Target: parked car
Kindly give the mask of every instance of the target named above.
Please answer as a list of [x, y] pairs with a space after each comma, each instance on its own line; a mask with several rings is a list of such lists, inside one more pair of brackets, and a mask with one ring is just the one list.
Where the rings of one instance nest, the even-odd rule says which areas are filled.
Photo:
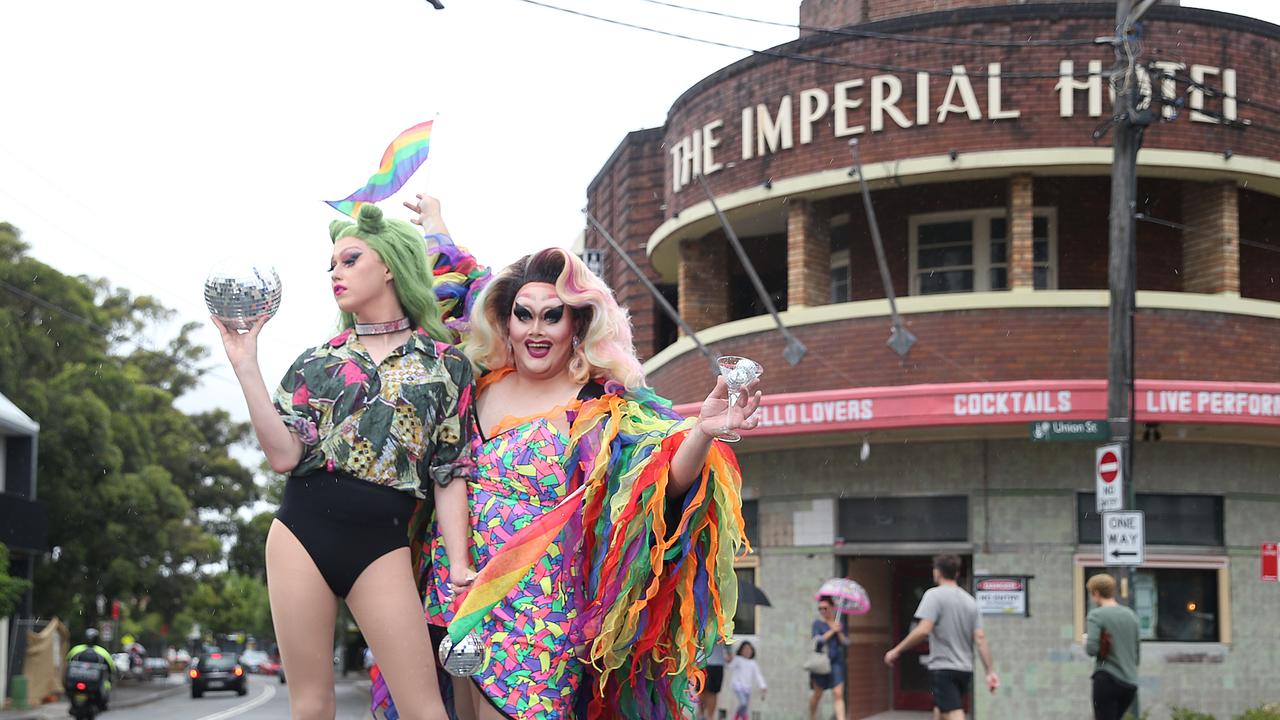
[[222, 653], [202, 654], [189, 671], [188, 675], [191, 685], [191, 696], [196, 699], [201, 698], [206, 690], [233, 690], [240, 696], [247, 694], [247, 681], [245, 669], [234, 654]]
[[252, 673], [257, 673], [261, 672], [260, 667], [268, 658], [267, 654], [260, 650], [245, 650], [239, 657], [240, 662], [247, 672]]
[[156, 677], [167, 678], [170, 673], [170, 664], [164, 657], [157, 657], [155, 658], [147, 658], [144, 662], [144, 668], [148, 677]]

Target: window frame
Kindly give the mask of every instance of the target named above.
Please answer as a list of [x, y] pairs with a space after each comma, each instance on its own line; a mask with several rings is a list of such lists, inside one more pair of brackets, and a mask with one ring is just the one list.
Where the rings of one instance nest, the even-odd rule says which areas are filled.
[[[1232, 643], [1232, 624], [1230, 559], [1227, 555], [1159, 554], [1148, 553], [1140, 569], [1217, 570], [1218, 640], [1200, 641], [1158, 640], [1142, 640], [1141, 644], [1167, 647], [1204, 647], [1216, 644], [1229, 647]], [[1091, 567], [1107, 567], [1108, 571], [1118, 575], [1124, 570], [1123, 566], [1105, 566], [1101, 551], [1091, 552], [1078, 552], [1073, 555], [1073, 615], [1076, 643], [1085, 631], [1085, 618], [1089, 604], [1085, 597], [1085, 570]]]
[[[850, 257], [849, 250], [832, 251], [830, 258], [830, 273], [829, 277], [832, 281], [830, 284], [828, 296], [831, 304], [839, 304], [851, 301], [853, 288], [852, 283]], [[838, 300], [835, 295], [835, 285], [833, 276], [838, 270], [843, 270], [846, 290], [846, 297], [842, 300]]]
[[[741, 569], [750, 569], [753, 574], [753, 584], [762, 588], [760, 577], [761, 565], [758, 551], [736, 559], [733, 564], [735, 572], [735, 583], [737, 571]], [[754, 633], [748, 634], [740, 633], [736, 627], [733, 636], [735, 644], [744, 640], [751, 641], [754, 647], [759, 647], [758, 639], [761, 635], [761, 623], [762, 615], [759, 605], [752, 605], [752, 617]]]
[[[990, 273], [992, 266], [990, 259], [990, 219], [1006, 218], [1006, 228], [1011, 232], [1012, 226], [1007, 207], [910, 214], [908, 220], [909, 295], [920, 296], [919, 239], [919, 226], [968, 220], [971, 224], [973, 249], [973, 264], [964, 266], [948, 266], [949, 269], [972, 269], [974, 279], [973, 288], [967, 292], [1006, 292], [1012, 288], [992, 290], [990, 286]], [[1056, 290], [1058, 286], [1058, 265], [1057, 218], [1056, 207], [1038, 206], [1032, 208], [1034, 234], [1034, 218], [1044, 217], [1047, 223], [1048, 245], [1047, 277], [1045, 290]], [[1008, 268], [1012, 258], [1011, 238], [1007, 238], [1006, 261], [1003, 265]], [[1007, 272], [1006, 279], [1011, 281], [1011, 274]], [[1033, 278], [1036, 264], [1033, 257]], [[958, 293], [928, 293], [939, 295]]]

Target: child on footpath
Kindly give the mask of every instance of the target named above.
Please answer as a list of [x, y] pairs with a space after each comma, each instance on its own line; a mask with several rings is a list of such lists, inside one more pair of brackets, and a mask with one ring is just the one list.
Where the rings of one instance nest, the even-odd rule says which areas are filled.
[[762, 698], [767, 697], [767, 687], [755, 658], [754, 647], [750, 642], [744, 641], [739, 647], [735, 656], [727, 666], [731, 676], [731, 686], [736, 696], [738, 701], [733, 720], [749, 720], [749, 705], [753, 688], [758, 685], [761, 690]]

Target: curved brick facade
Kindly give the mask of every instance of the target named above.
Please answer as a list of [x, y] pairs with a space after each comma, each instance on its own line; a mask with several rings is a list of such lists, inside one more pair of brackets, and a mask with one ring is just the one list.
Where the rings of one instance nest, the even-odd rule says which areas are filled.
[[[1001, 48], [902, 43], [898, 41], [823, 35], [801, 39], [776, 50], [834, 61], [898, 67], [901, 71], [829, 65], [756, 55], [715, 73], [687, 91], [671, 107], [663, 136], [667, 154], [666, 219], [706, 198], [696, 183], [673, 190], [672, 149], [700, 131], [715, 120], [724, 124], [709, 135], [719, 143], [712, 157], [724, 168], [705, 174], [717, 196], [774, 180], [851, 165], [847, 139], [860, 137], [865, 164], [975, 151], [1092, 146], [1110, 147], [1110, 139], [1094, 140], [1092, 134], [1105, 118], [1089, 116], [1087, 90], [1074, 92], [1073, 117], [1060, 116], [1059, 62], [1073, 60], [1075, 73], [1085, 74], [1092, 60], [1108, 71], [1115, 60], [1109, 46]], [[1249, 105], [1246, 101], [1280, 107], [1280, 86], [1272, 81], [1272, 71], [1280, 62], [1280, 27], [1227, 14], [1181, 7], [1157, 6], [1148, 13], [1143, 43], [1147, 57], [1205, 66], [1204, 83], [1219, 87], [1229, 81], [1224, 70], [1234, 71], [1238, 119], [1269, 127], [1280, 126], [1280, 115]], [[859, 29], [992, 40], [1012, 39], [1091, 38], [1112, 32], [1114, 5], [1077, 3], [1049, 5], [1037, 4], [949, 10], [861, 25]], [[1189, 108], [1174, 121], [1156, 126], [1145, 137], [1144, 148], [1211, 152], [1280, 159], [1280, 134], [1192, 120]], [[743, 158], [741, 110], [762, 104], [774, 120], [784, 97], [789, 99], [794, 147]], [[886, 111], [883, 130], [874, 132], [870, 110], [873, 76], [895, 76], [902, 89], [896, 107], [912, 127], [902, 128]], [[937, 113], [948, 91], [948, 70], [959, 64], [967, 69], [980, 121], [952, 111], [939, 123]], [[812, 126], [811, 142], [801, 143], [802, 90], [821, 89], [831, 107]], [[866, 127], [861, 134], [836, 137], [834, 109], [838, 83], [859, 80], [864, 84], [845, 88], [849, 103], [862, 102], [847, 112], [846, 125]], [[930, 69], [928, 124], [917, 124], [917, 68]], [[1000, 100], [997, 108], [988, 94], [988, 78], [982, 77], [991, 62], [1001, 64]], [[1220, 100], [1205, 96], [1205, 111], [1232, 113]], [[1174, 94], [1192, 101], [1186, 81], [1177, 81]], [[958, 87], [951, 98], [958, 108], [966, 105]], [[1103, 81], [1102, 116], [1111, 112]], [[1048, 74], [1042, 78], [1015, 77], [1020, 73]], [[1018, 118], [991, 119], [1017, 110]]]
[[[907, 326], [920, 340], [901, 364], [884, 344], [889, 334], [887, 317], [859, 318], [791, 328], [809, 351], [798, 366], [792, 367], [781, 357], [785, 344], [775, 330], [730, 339], [710, 345], [716, 354], [746, 354], [767, 367], [768, 392], [777, 394], [857, 387], [1038, 379], [1094, 379], [1107, 377], [1107, 309], [1101, 308], [1071, 309], [1067, 308], [954, 311], [903, 316]], [[1280, 320], [1216, 313], [1151, 309], [1139, 311], [1136, 326], [1137, 378], [1280, 383], [1280, 353], [1275, 352], [1276, 338], [1280, 336]], [[649, 383], [676, 404], [701, 400], [707, 392], [707, 363], [697, 352], [689, 352], [649, 374]]]

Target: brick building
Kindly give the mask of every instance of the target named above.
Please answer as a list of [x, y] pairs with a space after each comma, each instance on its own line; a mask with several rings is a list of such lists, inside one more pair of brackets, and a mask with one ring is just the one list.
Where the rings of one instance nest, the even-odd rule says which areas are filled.
[[[966, 585], [1022, 589], [990, 597], [985, 621], [1005, 687], [971, 698], [978, 718], [1073, 718], [1085, 716], [1091, 667], [1080, 647], [1087, 575], [1102, 568], [1093, 443], [1032, 441], [1032, 422], [1100, 420], [1106, 418], [1108, 213], [1111, 148], [1106, 129], [1111, 46], [1068, 42], [1113, 34], [1115, 4], [985, 0], [804, 0], [800, 39], [716, 71], [675, 99], [664, 126], [628, 134], [588, 188], [589, 209], [627, 249], [715, 354], [747, 354], [767, 367], [764, 424], [736, 447], [745, 472], [748, 525], [755, 552], [739, 569], [767, 592], [774, 606], [741, 612], [738, 633], [755, 639], [771, 691], [762, 718], [804, 718], [808, 693], [802, 664], [817, 585], [832, 575], [855, 578], [872, 594], [873, 612], [853, 619], [847, 686], [850, 719], [931, 707], [918, 654], [889, 669], [879, 659], [907, 631], [918, 596], [930, 585], [928, 557], [947, 550], [965, 558]], [[1143, 60], [1156, 63], [1154, 115], [1139, 158], [1137, 264], [1135, 488], [1147, 519], [1146, 559], [1132, 588], [1145, 626], [1140, 698], [1156, 719], [1178, 704], [1228, 716], [1280, 697], [1273, 683], [1280, 660], [1280, 585], [1264, 581], [1260, 545], [1280, 540], [1280, 85], [1280, 28], [1258, 20], [1171, 4], [1150, 9], [1143, 26]], [[706, 361], [592, 230], [583, 248], [631, 310], [651, 385], [691, 410], [712, 384]], [[852, 164], [849, 139], [858, 139], [900, 312], [918, 342], [904, 359], [888, 350], [888, 309]], [[783, 358], [784, 343], [720, 229], [699, 174], [734, 227], [787, 326], [809, 349], [795, 367]], [[920, 37], [984, 41], [941, 44]]]

